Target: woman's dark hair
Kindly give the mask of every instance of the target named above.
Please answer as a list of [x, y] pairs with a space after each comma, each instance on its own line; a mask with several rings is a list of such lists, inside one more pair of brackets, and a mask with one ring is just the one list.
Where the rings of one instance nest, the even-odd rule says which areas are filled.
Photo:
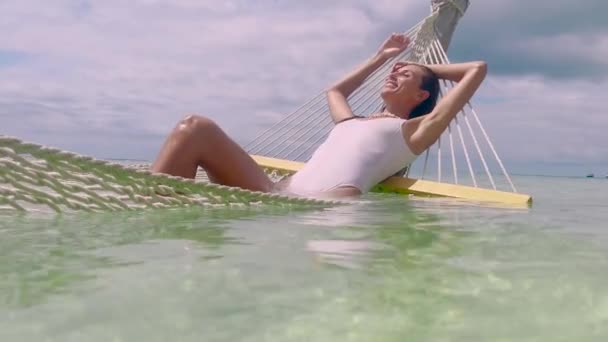
[[436, 104], [439, 92], [439, 82], [438, 78], [434, 72], [429, 68], [420, 64], [419, 67], [423, 69], [424, 73], [422, 77], [420, 88], [424, 90], [429, 92], [429, 97], [412, 110], [408, 118], [411, 119], [425, 115], [431, 112], [434, 108]]

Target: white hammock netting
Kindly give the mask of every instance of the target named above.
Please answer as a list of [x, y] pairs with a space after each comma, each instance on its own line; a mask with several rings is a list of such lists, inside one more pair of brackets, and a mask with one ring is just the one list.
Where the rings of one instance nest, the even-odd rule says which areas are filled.
[[46, 211], [51, 210], [56, 212], [77, 211], [107, 211], [194, 206], [213, 207], [211, 206], [270, 204], [275, 205], [288, 205], [327, 206], [340, 203], [336, 201], [291, 197], [283, 195], [257, 192], [160, 174], [154, 174], [147, 170], [147, 165], [136, 167], [129, 167], [34, 144], [22, 142], [18, 139], [0, 136], [0, 211]]
[[[89, 211], [125, 210], [162, 207], [266, 204], [324, 206], [339, 203], [335, 201], [289, 197], [284, 195], [262, 193], [212, 184], [201, 180], [196, 181], [150, 173], [145, 165], [137, 168], [116, 164], [24, 142], [14, 138], [0, 136], [0, 210], [30, 211], [45, 208], [59, 212], [84, 210]], [[472, 106], [468, 104], [453, 121], [440, 140], [412, 165], [405, 166], [400, 176], [422, 180], [434, 177], [437, 183], [432, 183], [432, 189], [437, 184], [465, 184], [475, 188], [497, 190], [498, 198], [504, 198], [503, 189], [515, 193], [516, 189]], [[357, 115], [367, 116], [380, 110], [383, 102], [379, 96], [384, 78], [395, 61], [410, 61], [428, 64], [449, 63], [446, 51], [457, 22], [468, 7], [468, 0], [431, 0], [431, 15], [406, 32], [412, 42], [407, 50], [378, 69], [348, 98], [352, 108]], [[252, 141], [246, 148], [251, 155], [275, 158], [282, 162], [305, 162], [325, 138], [333, 126], [323, 91]], [[269, 167], [267, 171], [277, 178], [294, 171]], [[442, 94], [455, 85], [448, 81], [441, 81]], [[470, 191], [454, 191], [450, 188], [449, 193], [457, 193], [454, 197], [467, 197]], [[471, 197], [476, 199], [485, 198], [487, 193], [483, 192]], [[433, 190], [411, 191], [433, 195]], [[523, 196], [513, 201], [530, 201], [529, 197]], [[437, 195], [447, 195], [444, 190]]]

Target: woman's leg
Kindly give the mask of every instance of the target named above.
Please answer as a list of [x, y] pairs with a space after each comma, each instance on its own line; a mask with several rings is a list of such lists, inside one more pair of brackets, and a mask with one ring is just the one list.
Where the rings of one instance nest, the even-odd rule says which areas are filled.
[[221, 128], [210, 119], [200, 116], [188, 116], [181, 120], [169, 135], [151, 169], [156, 172], [189, 178], [195, 177], [198, 166], [204, 168], [212, 182], [251, 190], [269, 192], [274, 184], [252, 158], [239, 146], [223, 132]]

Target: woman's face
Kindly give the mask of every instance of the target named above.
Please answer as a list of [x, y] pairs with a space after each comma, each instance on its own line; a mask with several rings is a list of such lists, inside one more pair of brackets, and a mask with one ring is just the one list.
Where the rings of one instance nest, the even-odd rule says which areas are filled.
[[408, 65], [407, 63], [399, 62], [393, 66], [391, 71], [385, 80], [381, 93], [382, 98], [386, 101], [405, 101], [408, 106], [413, 107], [425, 100], [420, 93], [423, 92], [420, 88], [424, 74], [424, 70], [420, 67], [416, 65]]

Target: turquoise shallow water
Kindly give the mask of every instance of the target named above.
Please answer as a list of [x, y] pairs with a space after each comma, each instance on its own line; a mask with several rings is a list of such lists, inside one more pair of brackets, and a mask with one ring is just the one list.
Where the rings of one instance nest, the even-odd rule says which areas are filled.
[[514, 177], [521, 191], [533, 194], [536, 202], [530, 210], [488, 208], [446, 200], [417, 200], [391, 195], [369, 195], [356, 204], [324, 210], [276, 209], [163, 210], [132, 213], [55, 216], [0, 216], [0, 341], [450, 341], [606, 341], [608, 333], [608, 179], [521, 177]]

